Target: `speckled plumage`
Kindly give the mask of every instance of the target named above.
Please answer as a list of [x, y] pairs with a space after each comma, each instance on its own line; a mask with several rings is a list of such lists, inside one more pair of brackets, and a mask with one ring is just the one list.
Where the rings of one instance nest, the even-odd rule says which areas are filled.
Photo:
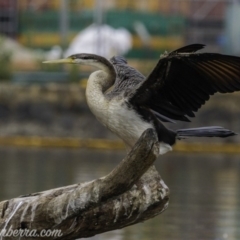
[[113, 65], [117, 74], [117, 76], [114, 84], [112, 89], [106, 96], [110, 98], [115, 97], [113, 96], [121, 93], [125, 93], [125, 97], [129, 91], [127, 90], [133, 89], [140, 83], [145, 80], [145, 76], [135, 69], [127, 64], [127, 61], [121, 56], [115, 56], [110, 59], [110, 61]]

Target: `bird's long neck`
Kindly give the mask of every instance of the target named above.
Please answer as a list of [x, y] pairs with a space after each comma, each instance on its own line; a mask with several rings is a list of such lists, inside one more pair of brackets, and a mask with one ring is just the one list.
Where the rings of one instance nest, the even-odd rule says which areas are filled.
[[101, 70], [93, 73], [90, 75], [88, 85], [89, 85], [93, 84], [97, 86], [101, 86], [101, 90], [103, 93], [110, 87], [114, 84], [116, 77], [116, 72], [112, 64], [106, 59], [102, 57], [99, 57], [99, 61], [91, 63], [91, 65]]
[[114, 68], [110, 62], [104, 58], [100, 60], [102, 61], [92, 63], [91, 65], [96, 67], [101, 70], [93, 72], [90, 76], [88, 80], [86, 91], [86, 96], [88, 104], [90, 108], [93, 113], [97, 118], [100, 121], [106, 126], [107, 125], [108, 117], [108, 100], [104, 97], [104, 92], [108, 89], [114, 84], [116, 77], [116, 73]]

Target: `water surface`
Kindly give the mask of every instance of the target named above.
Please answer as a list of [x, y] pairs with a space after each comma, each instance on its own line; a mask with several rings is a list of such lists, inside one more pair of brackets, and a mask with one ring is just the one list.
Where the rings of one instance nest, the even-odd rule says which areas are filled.
[[[160, 158], [156, 163], [157, 168], [165, 182], [169, 187], [171, 191], [169, 207], [164, 213], [148, 221], [124, 229], [98, 235], [92, 238], [95, 240], [108, 240], [112, 239], [117, 240], [146, 240], [151, 239], [184, 240], [189, 239], [193, 240], [206, 239], [212, 240], [233, 239], [240, 239], [240, 157], [235, 155], [180, 154], [170, 153]], [[90, 180], [103, 176], [113, 169], [124, 156], [126, 152], [120, 151], [71, 150], [63, 149], [52, 149], [0, 148], [0, 181], [1, 185], [0, 200], [12, 198], [20, 195], [44, 190]]]

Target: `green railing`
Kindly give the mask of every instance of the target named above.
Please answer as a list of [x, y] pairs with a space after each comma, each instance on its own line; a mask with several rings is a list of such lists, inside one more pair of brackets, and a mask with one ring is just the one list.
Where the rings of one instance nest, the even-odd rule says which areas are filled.
[[[181, 16], [168, 16], [157, 14], [152, 14], [140, 12], [128, 11], [109, 11], [104, 14], [104, 22], [116, 28], [123, 27], [134, 33], [134, 23], [138, 21], [142, 22], [146, 27], [150, 34], [162, 36], [172, 34], [176, 35], [180, 35], [183, 33], [185, 26], [185, 18]], [[49, 32], [47, 31], [55, 32], [59, 31], [59, 13], [55, 11], [47, 11], [39, 13], [32, 12], [28, 11], [24, 11], [19, 13], [19, 19], [20, 33], [24, 33], [30, 31]], [[83, 12], [75, 13], [70, 13], [69, 18], [69, 25], [70, 31], [79, 31], [83, 29], [91, 24], [93, 20], [93, 11], [85, 11]]]

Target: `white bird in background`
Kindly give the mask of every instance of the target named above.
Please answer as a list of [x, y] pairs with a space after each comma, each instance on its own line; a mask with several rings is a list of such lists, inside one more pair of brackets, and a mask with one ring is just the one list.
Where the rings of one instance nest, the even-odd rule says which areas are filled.
[[156, 130], [160, 144], [160, 154], [164, 154], [170, 150], [177, 139], [182, 139], [188, 137], [228, 137], [236, 134], [231, 131], [217, 126], [186, 129], [182, 129], [175, 131], [171, 130], [164, 126], [162, 122], [189, 121], [188, 117], [195, 117], [194, 113], [208, 100], [210, 96], [217, 92], [224, 93], [232, 92], [240, 90], [240, 57], [231, 56], [213, 53], [195, 53], [205, 46], [201, 44], [192, 44], [162, 55], [154, 68], [148, 77], [144, 77], [141, 73], [129, 66], [123, 57], [113, 57], [109, 61], [103, 57], [93, 54], [82, 53], [72, 55], [68, 58], [52, 61], [47, 61], [44, 63], [66, 63], [88, 65], [93, 66], [101, 70], [93, 72], [90, 76], [88, 80], [86, 91], [87, 102], [91, 110], [98, 120], [105, 126], [120, 137], [130, 149], [134, 145], [144, 131], [150, 127]]
[[88, 27], [75, 36], [75, 37], [72, 41], [69, 46], [64, 53], [64, 56], [68, 56], [73, 54], [77, 52], [81, 52], [83, 51], [89, 53], [98, 54], [107, 58], [114, 55], [122, 55], [128, 52], [132, 47], [132, 37], [130, 32], [126, 28], [121, 28], [115, 29], [105, 24], [100, 26], [95, 25], [97, 24], [93, 24]]

